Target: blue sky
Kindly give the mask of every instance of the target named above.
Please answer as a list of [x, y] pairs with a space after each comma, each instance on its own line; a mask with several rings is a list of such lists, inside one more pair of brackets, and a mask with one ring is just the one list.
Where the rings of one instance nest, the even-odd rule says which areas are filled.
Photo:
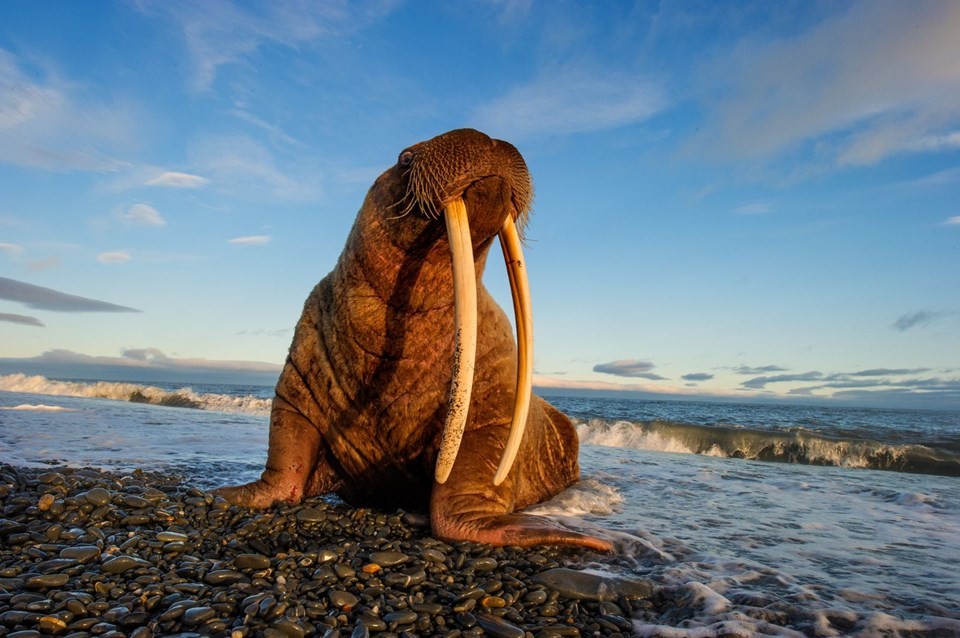
[[[0, 14], [0, 372], [35, 371], [58, 377], [117, 370], [134, 378], [188, 378], [195, 373], [276, 375], [308, 290], [333, 267], [368, 187], [406, 145], [467, 125], [514, 143], [528, 159], [537, 193], [526, 253], [533, 291], [537, 386], [632, 391], [669, 396], [778, 398], [872, 405], [960, 407], [960, 37], [960, 4], [955, 2], [601, 3], [533, 2], [141, 2], [90, 3], [3, 2]], [[492, 262], [484, 282], [509, 307], [505, 274]]]

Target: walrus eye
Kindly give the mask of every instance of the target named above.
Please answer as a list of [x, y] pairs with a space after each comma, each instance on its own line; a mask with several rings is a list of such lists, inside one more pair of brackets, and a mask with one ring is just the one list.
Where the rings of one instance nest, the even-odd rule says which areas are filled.
[[412, 162], [414, 154], [413, 151], [405, 150], [399, 155], [398, 162], [401, 166], [405, 167], [409, 166]]

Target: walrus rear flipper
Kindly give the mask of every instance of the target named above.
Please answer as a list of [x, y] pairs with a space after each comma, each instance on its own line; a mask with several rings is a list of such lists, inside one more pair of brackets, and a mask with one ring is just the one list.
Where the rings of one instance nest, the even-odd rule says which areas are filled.
[[560, 545], [584, 547], [602, 552], [612, 552], [614, 548], [610, 541], [569, 530], [548, 519], [537, 516], [514, 512], [518, 475], [512, 472], [500, 486], [494, 486], [492, 480], [499, 458], [495, 440], [499, 439], [499, 447], [503, 446], [502, 437], [495, 435], [493, 427], [470, 432], [465, 435], [461, 453], [446, 484], [434, 483], [430, 508], [432, 532], [435, 536], [446, 541], [466, 540], [498, 546], [531, 547], [541, 545]]

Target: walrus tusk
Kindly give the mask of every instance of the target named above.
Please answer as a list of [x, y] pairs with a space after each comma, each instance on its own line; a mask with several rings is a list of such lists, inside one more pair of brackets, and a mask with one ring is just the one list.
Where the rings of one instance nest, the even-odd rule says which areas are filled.
[[455, 327], [454, 365], [450, 394], [449, 406], [435, 469], [435, 480], [441, 484], [445, 483], [451, 471], [458, 452], [464, 431], [471, 397], [476, 356], [477, 331], [477, 305], [476, 276], [470, 231], [466, 208], [462, 198], [457, 198], [445, 207], [445, 218], [451, 254], [454, 285]]
[[514, 411], [507, 443], [493, 482], [496, 487], [501, 484], [509, 472], [519, 449], [526, 424], [532, 393], [533, 367], [533, 333], [532, 308], [527, 271], [524, 264], [520, 239], [513, 218], [508, 215], [499, 234], [512, 294], [517, 334], [518, 354], [517, 377]]

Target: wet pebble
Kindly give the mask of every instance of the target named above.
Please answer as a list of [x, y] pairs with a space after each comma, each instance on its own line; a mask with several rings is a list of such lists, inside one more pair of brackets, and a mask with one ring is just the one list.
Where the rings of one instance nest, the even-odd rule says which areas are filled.
[[615, 600], [622, 596], [629, 598], [649, 598], [656, 588], [651, 581], [640, 579], [629, 579], [607, 574], [590, 573], [566, 568], [556, 568], [541, 573], [534, 577], [533, 581], [544, 585], [570, 598], [598, 601]]
[[50, 589], [62, 587], [68, 583], [70, 578], [68, 574], [43, 574], [45, 575], [28, 576], [23, 584], [27, 589], [36, 590]]
[[341, 608], [347, 607], [352, 608], [359, 602], [359, 598], [353, 594], [349, 592], [341, 590], [332, 590], [329, 594], [329, 601], [335, 606]]
[[390, 567], [408, 562], [410, 559], [409, 555], [396, 551], [378, 551], [370, 554], [370, 562], [378, 564], [384, 567]]
[[78, 546], [64, 547], [59, 553], [59, 557], [67, 559], [72, 559], [83, 563], [87, 563], [100, 557], [101, 549], [94, 545], [76, 545]]
[[100, 487], [96, 487], [85, 493], [85, 498], [87, 502], [97, 507], [105, 505], [111, 502], [111, 495], [109, 491]]
[[625, 578], [605, 577], [569, 586], [556, 581], [576, 581], [578, 572], [554, 572], [561, 564], [577, 560], [577, 553], [553, 548], [494, 548], [468, 543], [445, 543], [429, 537], [429, 530], [410, 527], [417, 517], [347, 507], [312, 498], [303, 506], [281, 506], [265, 510], [237, 508], [203, 491], [181, 485], [174, 477], [141, 473], [118, 475], [98, 471], [65, 469], [49, 473], [0, 465], [0, 635], [55, 635], [73, 638], [102, 637], [205, 636], [301, 638], [305, 636], [410, 638], [421, 635], [460, 638], [578, 635], [597, 637], [630, 635], [632, 614], [654, 614], [660, 599], [631, 602], [643, 588]]
[[524, 638], [525, 634], [525, 630], [496, 616], [485, 614], [481, 614], [477, 616], [477, 623], [486, 633], [497, 638]]
[[117, 574], [143, 567], [148, 567], [152, 565], [150, 562], [136, 556], [124, 555], [120, 555], [109, 559], [101, 565], [101, 570], [106, 573]]
[[242, 570], [261, 570], [269, 568], [271, 564], [270, 558], [261, 554], [240, 554], [233, 560], [234, 568]]

